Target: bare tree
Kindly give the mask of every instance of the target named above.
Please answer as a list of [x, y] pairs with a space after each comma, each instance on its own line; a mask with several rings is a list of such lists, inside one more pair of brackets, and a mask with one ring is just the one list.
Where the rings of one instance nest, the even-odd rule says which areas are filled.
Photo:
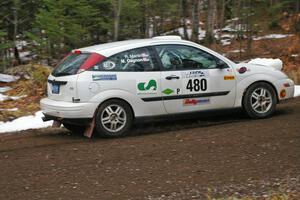
[[199, 40], [199, 24], [200, 20], [199, 22], [200, 6], [200, 0], [194, 0], [192, 4], [192, 21], [193, 25], [192, 32], [192, 39], [194, 42], [198, 42]]
[[250, 56], [252, 52], [252, 38], [253, 34], [252, 17], [252, 11], [253, 9], [252, 0], [247, 0], [246, 5], [247, 12], [246, 13], [246, 24], [247, 40], [247, 54]]
[[188, 0], [181, 0], [182, 16], [182, 20], [184, 33], [184, 37], [185, 39], [189, 39], [187, 31], [187, 25], [186, 21], [188, 18]]
[[206, 30], [205, 41], [207, 45], [209, 45], [213, 43], [214, 39], [214, 33], [213, 33], [215, 21], [216, 21], [217, 8], [217, 4], [216, 0], [208, 0], [208, 6], [206, 18]]
[[300, 0], [296, 0], [296, 13], [299, 13], [300, 11]]
[[114, 18], [114, 30], [113, 34], [114, 32], [113, 39], [115, 41], [117, 41], [119, 36], [119, 27], [120, 17], [122, 5], [122, 0], [113, 0], [113, 4]]
[[20, 1], [18, 0], [13, 0], [13, 18], [12, 22], [13, 26], [13, 35], [14, 51], [14, 55], [16, 62], [15, 64], [18, 65], [22, 62], [21, 61], [19, 53], [17, 46], [17, 39], [19, 24], [20, 23], [19, 20]]

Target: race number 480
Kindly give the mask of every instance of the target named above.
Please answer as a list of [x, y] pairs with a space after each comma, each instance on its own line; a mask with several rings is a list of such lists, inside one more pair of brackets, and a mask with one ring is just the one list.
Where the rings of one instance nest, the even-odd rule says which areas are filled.
[[205, 79], [189, 79], [187, 84], [186, 89], [190, 90], [191, 92], [196, 91], [194, 92], [202, 91], [206, 91], [207, 89], [207, 80]]

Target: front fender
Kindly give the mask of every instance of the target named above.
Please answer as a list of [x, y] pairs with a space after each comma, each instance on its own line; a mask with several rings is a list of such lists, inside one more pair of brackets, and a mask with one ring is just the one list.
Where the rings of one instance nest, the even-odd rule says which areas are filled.
[[263, 82], [267, 82], [269, 83], [277, 90], [276, 86], [274, 84], [277, 80], [277, 79], [267, 74], [253, 74], [251, 75], [246, 77], [240, 80], [238, 80], [237, 85], [237, 93], [234, 107], [240, 107], [242, 106], [242, 102], [243, 96], [247, 88], [252, 84], [256, 82], [262, 81]]

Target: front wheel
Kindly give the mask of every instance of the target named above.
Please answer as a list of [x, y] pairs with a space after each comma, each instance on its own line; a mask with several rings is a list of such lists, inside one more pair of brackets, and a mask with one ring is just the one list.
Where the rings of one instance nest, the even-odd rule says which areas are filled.
[[243, 99], [243, 105], [244, 109], [248, 115], [252, 118], [257, 119], [270, 117], [275, 112], [277, 101], [276, 93], [272, 86], [267, 83], [259, 82], [261, 83], [255, 83], [252, 85], [247, 89]]
[[96, 129], [99, 134], [104, 137], [119, 137], [125, 135], [130, 128], [133, 120], [133, 114], [131, 109], [129, 105], [125, 102], [120, 100], [114, 99], [113, 100], [109, 100], [100, 105], [96, 117]]

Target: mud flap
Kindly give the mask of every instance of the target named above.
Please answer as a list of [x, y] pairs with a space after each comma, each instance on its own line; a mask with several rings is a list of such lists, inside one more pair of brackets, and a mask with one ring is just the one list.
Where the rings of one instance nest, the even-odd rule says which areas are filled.
[[95, 116], [94, 116], [91, 123], [89, 124], [85, 130], [84, 135], [86, 137], [91, 138], [94, 130], [95, 124]]
[[95, 126], [95, 122], [96, 116], [98, 112], [98, 108], [97, 108], [94, 114], [93, 118], [91, 122], [87, 127], [85, 130], [84, 135], [86, 137], [91, 138], [94, 131]]
[[52, 127], [60, 127], [62, 123], [60, 121], [54, 120], [52, 124]]

